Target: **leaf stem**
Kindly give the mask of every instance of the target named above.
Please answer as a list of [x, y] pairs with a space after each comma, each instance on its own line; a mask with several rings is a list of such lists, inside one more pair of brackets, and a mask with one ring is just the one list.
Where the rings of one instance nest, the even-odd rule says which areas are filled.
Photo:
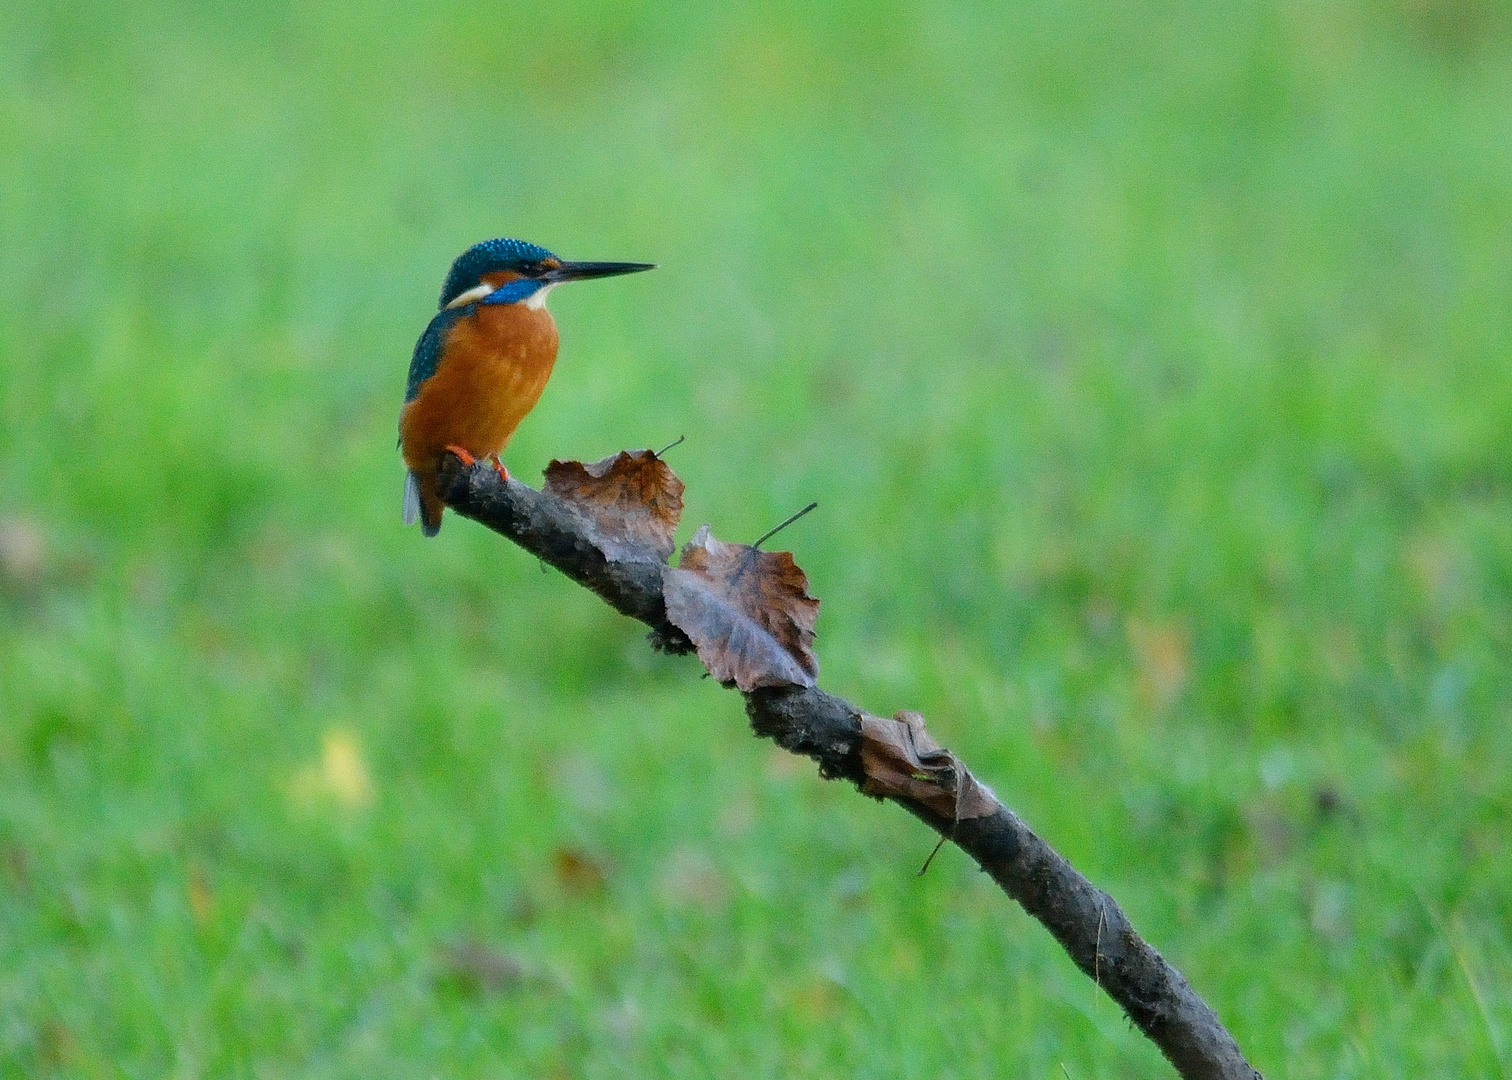
[[782, 530], [795, 522], [813, 510], [817, 508], [818, 504], [815, 500], [792, 515], [764, 534], [752, 543], [751, 547], [760, 548], [761, 544]]

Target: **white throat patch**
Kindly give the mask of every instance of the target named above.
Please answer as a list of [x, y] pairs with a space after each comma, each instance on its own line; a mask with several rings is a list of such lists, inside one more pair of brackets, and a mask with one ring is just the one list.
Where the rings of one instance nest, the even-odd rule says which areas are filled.
[[542, 286], [523, 301], [524, 306], [531, 310], [540, 310], [546, 307], [547, 294], [561, 282], [553, 282]]

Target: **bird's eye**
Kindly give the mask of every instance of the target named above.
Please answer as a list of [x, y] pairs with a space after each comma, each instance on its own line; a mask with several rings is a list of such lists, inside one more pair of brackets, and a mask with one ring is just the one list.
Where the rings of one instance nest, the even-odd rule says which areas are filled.
[[540, 261], [533, 261], [519, 264], [519, 272], [524, 276], [528, 278], [534, 278], [538, 277], [543, 273], [545, 268]]

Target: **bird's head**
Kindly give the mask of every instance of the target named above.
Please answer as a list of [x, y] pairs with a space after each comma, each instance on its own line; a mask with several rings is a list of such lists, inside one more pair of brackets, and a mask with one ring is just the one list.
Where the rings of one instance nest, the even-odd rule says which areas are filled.
[[570, 281], [630, 273], [654, 268], [655, 264], [602, 262], [567, 262], [539, 246], [515, 239], [499, 238], [475, 244], [455, 260], [444, 283], [439, 304], [440, 309], [456, 308], [488, 298], [490, 303], [525, 303], [533, 308], [543, 306], [548, 292], [557, 285]]

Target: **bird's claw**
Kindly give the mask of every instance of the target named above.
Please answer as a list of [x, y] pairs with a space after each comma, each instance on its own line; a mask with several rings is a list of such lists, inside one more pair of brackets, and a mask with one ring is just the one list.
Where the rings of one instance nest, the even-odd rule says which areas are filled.
[[496, 453], [489, 458], [501, 480], [506, 483], [511, 479], [509, 473]]
[[474, 457], [465, 449], [456, 445], [448, 445], [444, 449], [458, 457], [464, 466], [471, 466], [476, 463]]

